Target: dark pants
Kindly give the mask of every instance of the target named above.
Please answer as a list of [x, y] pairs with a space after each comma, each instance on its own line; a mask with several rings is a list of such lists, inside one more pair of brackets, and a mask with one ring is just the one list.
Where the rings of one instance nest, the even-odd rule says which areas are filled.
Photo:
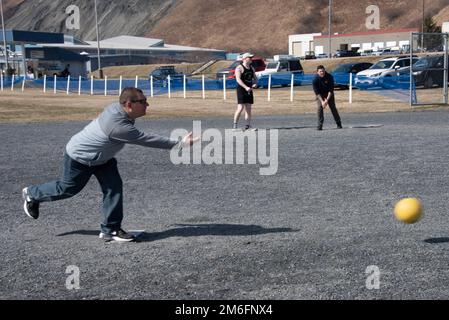
[[[341, 124], [341, 119], [337, 110], [334, 97], [330, 97], [332, 98], [329, 101], [328, 106], [330, 109], [337, 125], [340, 126]], [[318, 110], [317, 108], [318, 120], [318, 127], [322, 127], [324, 122], [324, 113], [322, 105], [320, 100], [318, 98], [317, 100], [317, 104]]]
[[120, 229], [123, 216], [123, 202], [122, 181], [117, 166], [117, 162], [115, 158], [102, 165], [89, 167], [74, 160], [64, 154], [63, 172], [60, 180], [38, 185], [28, 186], [28, 194], [31, 199], [38, 202], [54, 201], [69, 198], [80, 192], [88, 182], [92, 175], [95, 175], [100, 184], [103, 194], [103, 212], [104, 220], [101, 226], [102, 232], [109, 233]]

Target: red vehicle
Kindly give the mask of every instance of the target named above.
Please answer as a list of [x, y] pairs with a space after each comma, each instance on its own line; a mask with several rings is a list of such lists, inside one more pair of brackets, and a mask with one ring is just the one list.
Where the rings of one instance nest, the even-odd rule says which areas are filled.
[[[216, 77], [217, 75], [217, 79], [223, 79], [223, 75], [227, 75], [226, 76], [227, 79], [231, 79], [235, 78], [235, 70], [237, 66], [241, 63], [241, 59], [239, 59], [234, 62], [228, 67], [217, 72]], [[265, 70], [266, 66], [266, 64], [263, 58], [255, 56], [252, 60], [252, 65], [256, 72]]]

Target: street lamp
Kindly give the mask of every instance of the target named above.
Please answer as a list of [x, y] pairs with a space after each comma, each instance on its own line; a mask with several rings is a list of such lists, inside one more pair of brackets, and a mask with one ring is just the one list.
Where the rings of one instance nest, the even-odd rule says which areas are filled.
[[97, 6], [97, 2], [98, 1], [94, 0], [95, 12], [96, 29], [97, 43], [97, 56], [98, 60], [99, 76], [102, 80], [103, 76], [103, 70], [101, 69], [100, 50], [99, 30], [98, 21]]
[[3, 9], [3, 0], [0, 0], [1, 22], [2, 21], [3, 40], [4, 44], [4, 52], [6, 65], [6, 69], [8, 72], [9, 68], [8, 55], [7, 49], [6, 36], [4, 20]]

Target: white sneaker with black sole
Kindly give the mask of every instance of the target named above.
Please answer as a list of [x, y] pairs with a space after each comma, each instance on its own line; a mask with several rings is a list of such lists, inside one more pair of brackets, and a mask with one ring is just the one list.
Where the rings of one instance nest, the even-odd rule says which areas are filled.
[[38, 219], [39, 215], [39, 202], [36, 202], [31, 199], [28, 195], [28, 188], [24, 188], [22, 191], [22, 196], [24, 201], [23, 208], [28, 217], [35, 219]]
[[117, 230], [119, 231], [114, 231], [110, 233], [105, 233], [101, 232], [99, 236], [100, 239], [102, 239], [107, 242], [111, 241], [122, 242], [131, 242], [136, 240], [135, 236], [127, 232], [122, 229]]
[[248, 125], [246, 125], [244, 130], [242, 131], [257, 131], [257, 128], [253, 128], [252, 126]]

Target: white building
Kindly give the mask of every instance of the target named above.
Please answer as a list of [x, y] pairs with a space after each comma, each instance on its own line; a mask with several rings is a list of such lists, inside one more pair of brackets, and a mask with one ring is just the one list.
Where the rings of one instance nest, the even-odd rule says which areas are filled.
[[449, 33], [449, 22], [443, 22], [442, 27], [442, 33]]
[[[410, 45], [410, 33], [419, 31], [415, 28], [409, 28], [407, 29], [379, 30], [361, 32], [357, 32], [346, 34], [340, 34], [336, 33], [331, 36], [331, 50], [333, 54], [338, 50], [352, 50], [356, 51], [371, 50], [376, 50], [395, 47], [401, 49], [405, 46]], [[329, 36], [318, 33], [309, 34], [289, 35], [289, 53], [300, 57], [305, 55], [305, 51], [314, 51], [316, 55], [329, 52]]]
[[315, 51], [314, 46], [314, 37], [316, 36], [320, 36], [323, 34], [319, 33], [310, 33], [312, 34], [307, 34], [289, 35], [289, 55], [293, 55], [299, 57], [303, 57], [307, 51]]

